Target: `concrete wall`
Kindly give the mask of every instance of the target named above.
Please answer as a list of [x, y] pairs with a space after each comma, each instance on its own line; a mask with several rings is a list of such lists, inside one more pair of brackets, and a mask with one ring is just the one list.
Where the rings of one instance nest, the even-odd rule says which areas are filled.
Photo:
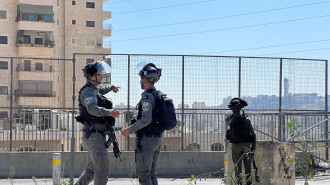
[[[258, 141], [256, 147], [255, 159], [258, 170], [258, 175], [259, 173], [261, 183], [264, 184], [281, 185], [286, 184], [295, 185], [295, 173], [294, 169], [295, 163], [289, 161], [294, 158], [295, 151], [293, 144], [282, 143], [270, 141]], [[235, 176], [234, 167], [235, 165], [232, 160], [232, 152], [231, 148], [232, 144], [229, 144], [228, 149], [228, 165], [227, 180], [227, 184], [235, 184], [236, 181]], [[251, 168], [253, 184], [256, 184], [255, 179], [255, 172], [252, 164]], [[244, 165], [242, 165], [242, 170], [244, 173]]]
[[[159, 176], [168, 177], [189, 177], [194, 174], [198, 175], [203, 173], [220, 171], [224, 166], [224, 156], [225, 152], [190, 152], [181, 151], [177, 152], [161, 152], [161, 155], [158, 167], [158, 172]], [[15, 173], [14, 178], [32, 178], [32, 176], [39, 178], [52, 176], [52, 160], [53, 152], [13, 152], [11, 153], [0, 153], [0, 178], [8, 178], [11, 168]], [[121, 156], [122, 157], [122, 161], [113, 157], [113, 153], [109, 151], [110, 169], [110, 177], [135, 177], [134, 164], [134, 152], [123, 152]], [[87, 157], [87, 152], [75, 152], [75, 177], [79, 177], [86, 165]], [[70, 159], [70, 153], [68, 152], [61, 153], [62, 158], [61, 162], [62, 170], [64, 173], [64, 177], [69, 177]]]

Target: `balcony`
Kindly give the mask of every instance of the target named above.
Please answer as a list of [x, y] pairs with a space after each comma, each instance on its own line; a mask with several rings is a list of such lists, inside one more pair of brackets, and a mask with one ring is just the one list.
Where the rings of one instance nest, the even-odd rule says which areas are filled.
[[37, 2], [34, 0], [18, 0], [18, 4], [29, 4], [34, 5], [32, 4], [39, 5], [47, 5], [51, 6], [55, 3], [52, 1], [37, 1]]
[[103, 0], [104, 3], [110, 0]]
[[18, 30], [32, 30], [45, 31], [49, 31], [47, 32], [53, 31], [53, 22], [37, 21], [39, 22], [33, 21], [19, 21], [18, 24]]
[[111, 36], [112, 28], [113, 30], [112, 25], [113, 24], [104, 24], [103, 27], [103, 37], [104, 39], [110, 37]]
[[18, 91], [18, 96], [15, 98], [16, 102], [17, 100], [18, 106], [27, 107], [53, 107], [57, 105], [56, 102], [55, 91], [54, 94], [52, 96], [46, 95], [47, 96], [42, 96], [39, 94], [36, 95], [32, 94], [30, 96], [24, 95], [20, 95]]
[[18, 44], [18, 56], [21, 57], [26, 57], [43, 58], [50, 58], [52, 57], [54, 52], [54, 48], [51, 47], [46, 45], [42, 45], [24, 44]]
[[111, 30], [107, 29], [103, 29], [103, 37], [104, 39], [107, 38], [111, 37]]
[[18, 97], [54, 97], [56, 96], [56, 92], [54, 91], [42, 90], [44, 91], [40, 90], [31, 90], [17, 89], [19, 90], [15, 90], [15, 96]]
[[111, 11], [103, 11], [103, 21], [105, 21], [111, 18]]
[[22, 70], [20, 71], [18, 71], [17, 76], [17, 80], [40, 80], [40, 79], [48, 81], [52, 81], [54, 79], [54, 75], [49, 73], [49, 72], [26, 71]]

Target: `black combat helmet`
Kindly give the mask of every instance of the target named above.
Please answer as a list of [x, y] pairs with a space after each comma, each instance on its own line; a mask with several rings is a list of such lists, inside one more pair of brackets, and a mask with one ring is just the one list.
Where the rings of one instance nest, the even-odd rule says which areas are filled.
[[150, 81], [152, 82], [156, 82], [160, 79], [161, 73], [161, 69], [156, 67], [155, 64], [151, 63], [146, 63], [148, 64], [145, 64], [143, 68], [139, 71], [139, 74], [141, 78], [146, 78]]
[[246, 106], [248, 106], [247, 102], [246, 101], [239, 98], [233, 98], [228, 105], [228, 107], [232, 110], [239, 110]]
[[97, 72], [101, 72], [103, 74], [111, 73], [111, 67], [104, 61], [96, 61], [98, 62], [91, 63], [86, 65], [82, 70], [84, 73], [84, 77], [88, 78], [89, 77], [94, 76]]

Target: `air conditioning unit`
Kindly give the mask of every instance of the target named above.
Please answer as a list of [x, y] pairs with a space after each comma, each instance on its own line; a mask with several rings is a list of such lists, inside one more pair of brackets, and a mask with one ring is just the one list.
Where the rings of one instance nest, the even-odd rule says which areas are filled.
[[102, 42], [97, 42], [97, 47], [102, 47]]

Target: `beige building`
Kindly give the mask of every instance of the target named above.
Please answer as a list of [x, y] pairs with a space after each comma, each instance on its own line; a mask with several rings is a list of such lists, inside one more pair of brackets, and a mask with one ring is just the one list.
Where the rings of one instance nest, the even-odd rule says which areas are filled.
[[[107, 11], [103, 11], [103, 4], [108, 0], [0, 0], [0, 107], [10, 107], [10, 101], [11, 83], [12, 81], [13, 99], [13, 106], [27, 109], [55, 107], [55, 108], [72, 107], [72, 63], [73, 53], [102, 53], [111, 54], [110, 43], [104, 43], [103, 39], [111, 36], [111, 27], [107, 26], [103, 26], [103, 21], [107, 20], [111, 18], [111, 12]], [[88, 57], [81, 60], [76, 60], [76, 75], [79, 80], [76, 85], [76, 96], [79, 89], [85, 81], [82, 78], [81, 70], [86, 63], [99, 60], [99, 58]], [[0, 109], [0, 119], [9, 116], [9, 109]], [[21, 57], [12, 60], [4, 57]], [[35, 58], [48, 58], [46, 59], [33, 59]]]

